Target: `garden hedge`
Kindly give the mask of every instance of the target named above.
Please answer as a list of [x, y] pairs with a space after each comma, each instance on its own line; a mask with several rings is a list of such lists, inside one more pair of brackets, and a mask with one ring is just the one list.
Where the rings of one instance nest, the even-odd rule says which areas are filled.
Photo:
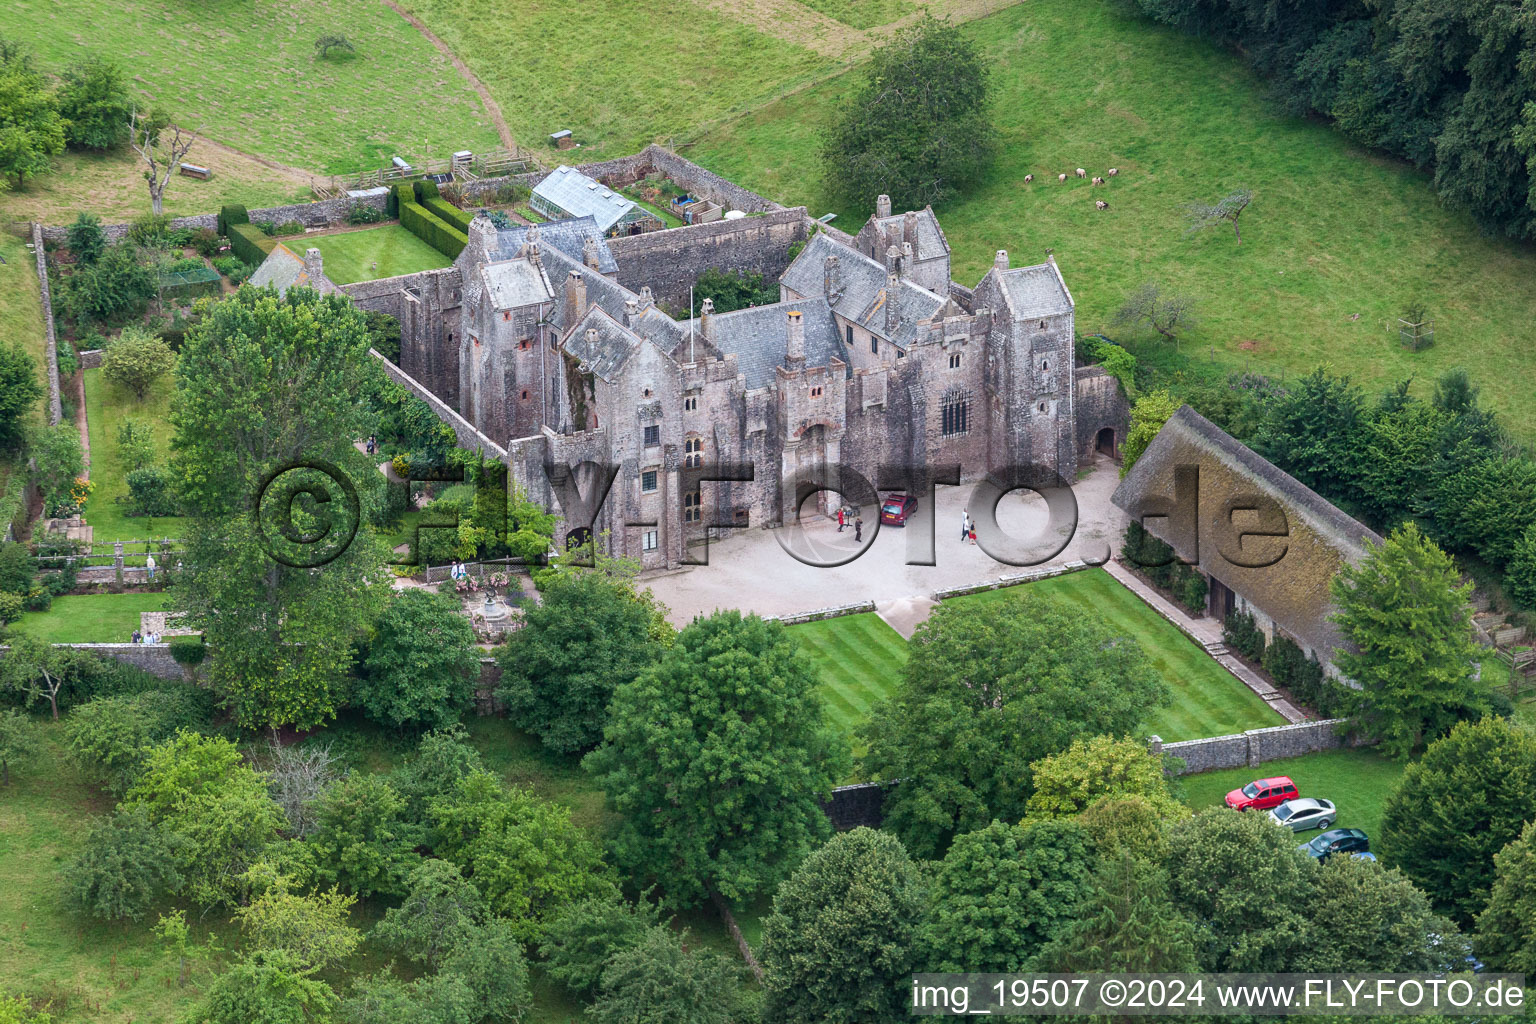
[[232, 253], [253, 267], [259, 266], [279, 243], [273, 238], [266, 235], [258, 228], [247, 222], [230, 224], [226, 234], [230, 242]]
[[428, 180], [421, 180], [413, 183], [414, 200], [419, 204], [427, 205], [427, 200], [439, 198], [440, 193], [435, 182]]
[[424, 201], [420, 204], [429, 211], [435, 214], [451, 226], [467, 234], [472, 215], [466, 211], [460, 209], [442, 197], [435, 197]]
[[400, 203], [414, 201], [414, 192], [410, 183], [396, 183], [390, 187], [386, 199], [385, 211], [388, 218], [395, 218], [400, 216]]
[[415, 202], [401, 201], [399, 215], [401, 225], [452, 260], [458, 257], [467, 244], [467, 235]]
[[217, 218], [217, 234], [226, 236], [230, 235], [230, 229], [233, 225], [250, 223], [246, 207], [239, 205], [226, 205], [221, 208]]

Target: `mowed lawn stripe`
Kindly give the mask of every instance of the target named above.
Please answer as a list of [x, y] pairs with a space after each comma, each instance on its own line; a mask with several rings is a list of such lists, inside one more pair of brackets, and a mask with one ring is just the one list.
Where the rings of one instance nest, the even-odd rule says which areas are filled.
[[795, 626], [792, 631], [821, 677], [832, 721], [849, 735], [865, 720], [874, 704], [887, 696], [901, 676], [905, 658], [905, 640], [873, 612]]

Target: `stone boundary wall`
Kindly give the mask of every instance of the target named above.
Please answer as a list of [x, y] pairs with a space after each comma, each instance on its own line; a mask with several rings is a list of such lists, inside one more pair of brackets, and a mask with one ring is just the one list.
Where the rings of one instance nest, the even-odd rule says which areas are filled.
[[931, 596], [936, 601], [1018, 585], [1075, 572], [1092, 567], [1084, 561], [1075, 560], [1063, 564], [999, 577], [993, 580], [948, 588], [934, 592]]
[[875, 611], [875, 601], [865, 601], [837, 606], [833, 606], [785, 616], [764, 616], [767, 621], [777, 621], [787, 625], [792, 625]]
[[77, 360], [81, 369], [96, 369], [101, 368], [104, 349], [95, 349], [76, 352]]
[[619, 267], [617, 279], [633, 291], [649, 285], [657, 302], [682, 309], [688, 306], [689, 289], [707, 269], [761, 273], [765, 279], [776, 280], [789, 264], [789, 248], [807, 238], [805, 208], [778, 209], [756, 216], [732, 220], [723, 220], [610, 239], [608, 245]]
[[47, 369], [49, 393], [49, 404], [48, 421], [50, 426], [57, 425], [62, 419], [61, 388], [58, 369], [55, 326], [44, 243], [44, 230], [38, 222], [32, 222], [32, 234], [40, 292], [41, 312], [45, 325], [45, 356]]
[[[164, 680], [185, 681], [189, 675], [172, 657], [169, 644], [95, 643], [91, 644], [64, 644], [56, 645], [115, 660], [133, 666]], [[9, 646], [0, 646], [0, 656], [9, 652]]]
[[496, 444], [435, 395], [376, 350], [370, 349], [370, 353], [382, 363], [386, 375], [426, 403], [440, 419], [454, 430], [459, 446], [466, 449], [481, 451], [503, 462], [507, 460], [507, 449]]
[[[270, 208], [248, 209], [251, 222], [269, 221], [280, 223], [297, 220], [312, 228], [326, 227], [344, 223], [347, 212], [354, 203], [374, 207], [382, 211], [385, 207], [385, 195], [353, 199], [348, 197], [291, 204]], [[217, 212], [170, 219], [169, 225], [173, 229], [215, 229], [217, 224]], [[131, 225], [127, 224], [103, 225], [103, 231], [109, 240], [116, 241], [125, 236]], [[62, 242], [67, 232], [66, 227], [43, 227], [42, 235], [49, 242]]]
[[1349, 724], [1347, 719], [1328, 719], [1246, 731], [1243, 733], [1163, 744], [1154, 737], [1152, 751], [1179, 758], [1185, 763], [1179, 775], [1190, 775], [1223, 768], [1256, 767], [1265, 763], [1322, 751], [1368, 745], [1368, 741], [1350, 735], [1345, 728]]

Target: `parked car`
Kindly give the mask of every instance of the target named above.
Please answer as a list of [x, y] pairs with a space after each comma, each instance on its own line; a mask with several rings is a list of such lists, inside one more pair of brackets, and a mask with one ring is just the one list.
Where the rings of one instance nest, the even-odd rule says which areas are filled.
[[1289, 828], [1294, 832], [1306, 831], [1312, 829], [1328, 829], [1337, 818], [1335, 805], [1330, 801], [1313, 798], [1297, 798], [1287, 800], [1270, 810], [1269, 814], [1272, 820]]
[[917, 511], [918, 503], [914, 497], [904, 494], [892, 494], [881, 504], [880, 521], [882, 525], [905, 526], [908, 520]]
[[1288, 776], [1256, 780], [1227, 794], [1225, 800], [1227, 806], [1239, 810], [1267, 810], [1300, 795], [1296, 785]]
[[1352, 859], [1372, 862], [1376, 862], [1377, 858], [1375, 854], [1368, 851], [1363, 852], [1356, 852], [1351, 855]]
[[1307, 843], [1302, 844], [1297, 848], [1322, 862], [1335, 853], [1355, 854], [1369, 852], [1369, 841], [1366, 833], [1358, 829], [1342, 828], [1325, 832]]

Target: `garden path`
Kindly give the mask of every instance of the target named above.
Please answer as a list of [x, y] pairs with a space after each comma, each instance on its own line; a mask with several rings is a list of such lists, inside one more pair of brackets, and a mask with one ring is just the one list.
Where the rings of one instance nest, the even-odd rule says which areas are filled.
[[516, 142], [498, 105], [485, 85], [449, 47], [417, 18], [391, 0], [381, 1], [413, 26], [446, 57], [450, 60], [459, 73], [478, 95], [499, 136], [501, 143], [505, 148], [515, 150]]

